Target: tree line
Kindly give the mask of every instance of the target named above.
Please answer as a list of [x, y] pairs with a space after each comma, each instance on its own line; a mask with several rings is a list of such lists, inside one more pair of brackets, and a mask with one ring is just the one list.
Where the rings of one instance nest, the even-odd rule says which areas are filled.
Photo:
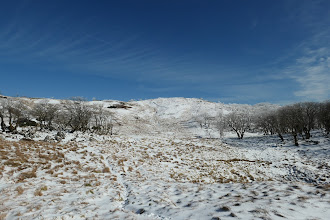
[[[246, 132], [262, 132], [266, 135], [277, 135], [284, 142], [283, 135], [287, 134], [291, 135], [296, 146], [299, 145], [298, 140], [302, 138], [307, 140], [311, 138], [311, 131], [314, 129], [323, 129], [328, 135], [330, 132], [330, 101], [320, 103], [316, 102], [302, 102], [271, 109], [267, 108], [262, 110], [257, 110], [249, 105], [238, 107], [226, 114], [221, 111], [215, 116], [212, 117], [205, 113], [194, 117], [194, 121], [198, 123], [202, 129], [204, 129], [210, 133], [214, 128], [218, 131], [220, 136], [223, 136], [224, 132], [229, 130], [234, 131], [239, 139], [243, 139]], [[82, 132], [92, 132], [105, 135], [112, 135], [114, 132], [114, 126], [119, 124], [114, 114], [101, 105], [91, 104], [82, 98], [76, 97], [69, 100], [62, 100], [60, 105], [52, 103], [47, 100], [42, 100], [37, 103], [17, 98], [0, 98], [0, 125], [2, 132], [16, 133], [19, 127], [32, 126], [40, 130], [51, 130], [71, 132], [81, 131]]]
[[277, 134], [283, 142], [283, 134], [289, 134], [293, 137], [295, 145], [298, 146], [298, 135], [302, 138], [307, 140], [311, 138], [311, 131], [314, 129], [324, 129], [328, 135], [330, 131], [330, 101], [321, 103], [311, 102], [303, 102], [285, 106], [278, 109], [274, 111], [266, 113], [259, 117], [256, 124], [266, 134]]
[[239, 139], [243, 139], [245, 133], [249, 131], [252, 132], [262, 132], [266, 135], [272, 135], [277, 134], [280, 139], [284, 141], [283, 134], [290, 134], [293, 138], [295, 145], [299, 145], [298, 141], [299, 137], [307, 140], [311, 138], [311, 131], [314, 129], [323, 129], [328, 135], [330, 132], [330, 101], [320, 103], [316, 102], [302, 102], [284, 106], [274, 109], [269, 109], [261, 111], [253, 111], [252, 108], [237, 108], [228, 114], [224, 114], [220, 111], [216, 117], [211, 117], [206, 114], [201, 115], [197, 120], [202, 128], [208, 129], [211, 125], [218, 130], [220, 136], [222, 136], [225, 130], [230, 130], [234, 131]]
[[40, 130], [52, 130], [73, 132], [78, 131], [84, 132], [88, 131], [100, 134], [113, 134], [114, 128], [116, 121], [114, 114], [104, 109], [102, 105], [90, 105], [82, 98], [73, 98], [69, 100], [63, 100], [61, 104], [55, 104], [51, 103], [47, 100], [43, 100], [37, 103], [30, 103], [23, 99], [8, 98], [0, 100], [0, 110], [1, 130], [4, 132], [8, 132], [13, 133], [17, 132], [18, 127], [33, 126]]

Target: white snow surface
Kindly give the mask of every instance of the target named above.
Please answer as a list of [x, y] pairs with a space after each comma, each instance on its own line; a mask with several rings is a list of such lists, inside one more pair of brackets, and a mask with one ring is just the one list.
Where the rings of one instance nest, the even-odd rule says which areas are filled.
[[[222, 139], [218, 138], [216, 131], [211, 130], [207, 133], [191, 120], [195, 116], [205, 114], [215, 117], [220, 110], [226, 114], [237, 108], [254, 109], [273, 108], [277, 106], [266, 104], [254, 105], [228, 105], [195, 99], [174, 98], [170, 99], [163, 98], [154, 100], [134, 101], [126, 103], [118, 101], [95, 101], [88, 104], [101, 104], [110, 111], [114, 112], [120, 123], [117, 127], [116, 134], [112, 136], [103, 136], [87, 133], [66, 133], [66, 137], [60, 142], [43, 142], [46, 136], [54, 137], [57, 132], [43, 132], [37, 131], [32, 141], [22, 140], [23, 136], [19, 134], [0, 134], [0, 219], [214, 219], [329, 219], [330, 213], [330, 139], [320, 131], [314, 131], [311, 141], [302, 141], [299, 147], [294, 147], [290, 137], [285, 137], [285, 142], [280, 142], [276, 136], [265, 136], [255, 133], [247, 133], [243, 140], [238, 140], [233, 133], [226, 133]], [[107, 108], [119, 104], [123, 104], [131, 108]], [[62, 103], [58, 100], [51, 103]], [[33, 99], [34, 103], [41, 100]]]

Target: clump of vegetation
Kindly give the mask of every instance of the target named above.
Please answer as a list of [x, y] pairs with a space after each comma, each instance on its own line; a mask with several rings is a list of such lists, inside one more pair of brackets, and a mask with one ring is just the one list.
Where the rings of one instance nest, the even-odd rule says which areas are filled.
[[102, 171], [104, 173], [110, 173], [110, 168], [108, 167], [104, 167]]
[[17, 191], [18, 195], [22, 195], [24, 191], [23, 187], [21, 186], [17, 186], [19, 187], [16, 187], [15, 191]]
[[37, 189], [34, 193], [35, 196], [42, 196], [43, 194], [41, 189]]
[[[113, 114], [100, 105], [87, 105], [85, 99], [77, 97], [63, 101], [62, 104], [52, 104], [47, 100], [43, 100], [38, 103], [29, 102], [29, 101], [17, 98], [7, 98], [6, 100], [0, 99], [0, 116], [1, 130], [4, 132], [18, 133], [17, 127], [33, 127], [40, 130], [57, 130], [58, 134], [62, 134], [63, 131], [75, 132], [78, 131], [87, 132], [85, 131], [93, 132], [104, 135], [112, 135], [114, 132], [114, 127], [119, 124]], [[33, 132], [30, 130], [29, 132], [24, 134], [26, 140], [31, 140], [33, 137]], [[62, 135], [56, 135], [55, 139], [59, 141], [64, 138]]]
[[7, 215], [7, 213], [0, 213], [0, 220], [5, 220]]
[[31, 178], [35, 178], [37, 177], [36, 170], [37, 172], [37, 167], [35, 167], [30, 171], [21, 173], [18, 178], [18, 182], [24, 181], [26, 179]]

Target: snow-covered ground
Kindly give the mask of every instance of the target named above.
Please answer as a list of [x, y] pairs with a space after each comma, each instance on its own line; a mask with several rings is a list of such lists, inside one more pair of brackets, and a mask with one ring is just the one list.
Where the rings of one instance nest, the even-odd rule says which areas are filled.
[[254, 219], [258, 218], [269, 219], [327, 219], [330, 215], [329, 139], [318, 137], [319, 145], [304, 145], [298, 148], [286, 145], [278, 146], [268, 141], [257, 140], [257, 137], [246, 138], [239, 142], [234, 139], [224, 139], [225, 144], [216, 139], [176, 139], [160, 137], [124, 136], [106, 137], [82, 134], [70, 135], [61, 143], [49, 143], [41, 141], [17, 141], [1, 140], [0, 212], [3, 219], [62, 219], [218, 219], [230, 219], [234, 217], [242, 219]]
[[[57, 132], [36, 132], [32, 141], [22, 140], [23, 136], [10, 134], [0, 134], [0, 219], [214, 219], [330, 219], [330, 140], [320, 131], [313, 132], [311, 141], [301, 141], [300, 147], [295, 147], [289, 137], [285, 137], [285, 142], [280, 142], [277, 137], [248, 133], [243, 140], [238, 140], [233, 133], [226, 133], [224, 138], [218, 140], [216, 131], [210, 131], [207, 137], [198, 126], [188, 124], [192, 115], [206, 113], [215, 116], [219, 109], [229, 112], [238, 106], [207, 102], [202, 100], [176, 98], [129, 102], [130, 109], [112, 109], [123, 125], [114, 136], [102, 136], [86, 133], [67, 133], [65, 138], [59, 142], [52, 141]], [[98, 103], [107, 106], [120, 102], [104, 101]], [[46, 136], [50, 136], [50, 141], [44, 141]], [[266, 107], [260, 104], [258, 108]], [[194, 138], [199, 135], [204, 138]]]

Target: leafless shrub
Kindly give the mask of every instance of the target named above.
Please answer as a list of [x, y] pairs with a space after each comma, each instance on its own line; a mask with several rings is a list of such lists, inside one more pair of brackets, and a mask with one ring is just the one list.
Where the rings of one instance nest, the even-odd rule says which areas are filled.
[[59, 111], [59, 107], [58, 106], [54, 104], [50, 104], [48, 100], [45, 100], [41, 102], [34, 105], [33, 109], [31, 111], [31, 115], [34, 116], [39, 123], [40, 127], [41, 130], [45, 128], [49, 129], [53, 129], [53, 122], [56, 116], [58, 111]]
[[330, 101], [326, 101], [326, 102], [320, 104], [320, 107], [318, 115], [318, 120], [320, 125], [326, 130], [327, 134], [329, 134], [330, 132]]
[[6, 110], [8, 114], [9, 127], [8, 128], [10, 132], [16, 132], [20, 121], [21, 120], [24, 118], [27, 118], [27, 107], [22, 100], [7, 99], [7, 101], [5, 107]]
[[108, 111], [109, 110], [105, 110], [102, 105], [94, 105], [92, 111], [93, 115], [92, 120], [92, 130], [97, 133], [102, 135], [106, 135], [108, 134], [113, 135], [115, 122], [116, 123], [117, 123], [117, 119], [115, 118], [113, 113]]
[[91, 109], [85, 102], [81, 101], [70, 101], [68, 100], [64, 107], [65, 107], [67, 114], [67, 125], [71, 128], [71, 132], [80, 131], [84, 132], [88, 130], [88, 126], [92, 117], [92, 111]]

